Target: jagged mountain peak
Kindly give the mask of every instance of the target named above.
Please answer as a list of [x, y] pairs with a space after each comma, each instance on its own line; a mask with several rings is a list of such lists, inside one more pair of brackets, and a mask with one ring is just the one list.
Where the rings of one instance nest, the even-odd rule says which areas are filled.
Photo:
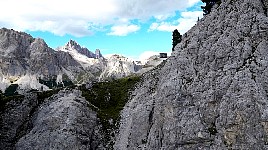
[[[71, 40], [67, 42], [65, 46], [72, 49], [79, 51], [84, 48], [84, 47], [83, 47], [74, 40], [70, 39]], [[85, 48], [85, 49], [86, 49], [87, 48]]]
[[71, 39], [69, 39], [71, 40], [67, 42], [65, 46], [57, 48], [57, 50], [58, 50], [74, 53], [78, 52], [79, 53], [88, 57], [89, 58], [95, 58], [97, 59], [102, 57], [102, 55], [99, 49], [96, 49], [95, 53], [91, 52], [88, 48], [84, 47], [83, 47], [77, 42]]

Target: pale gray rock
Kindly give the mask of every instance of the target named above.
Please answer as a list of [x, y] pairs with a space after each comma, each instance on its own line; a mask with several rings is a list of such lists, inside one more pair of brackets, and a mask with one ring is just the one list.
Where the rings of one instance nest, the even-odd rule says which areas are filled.
[[191, 29], [187, 33], [183, 35], [182, 42], [176, 46], [175, 50], [170, 58], [159, 67], [143, 75], [143, 81], [132, 94], [132, 97], [123, 110], [121, 114], [121, 122], [114, 148], [119, 150], [132, 149], [212, 149], [268, 149], [268, 101], [267, 97], [268, 87], [267, 85], [268, 81], [267, 71], [268, 61], [268, 20], [265, 0], [222, 0], [221, 5], [215, 5], [211, 13], [203, 18]]
[[101, 74], [99, 78], [99, 80], [116, 79], [132, 75], [136, 73], [137, 71], [141, 69], [141, 67], [135, 63], [135, 61], [131, 59], [120, 55], [115, 54], [107, 58], [107, 64], [104, 70]]
[[29, 132], [19, 139], [15, 146], [17, 150], [36, 149], [46, 149], [50, 150], [55, 149], [71, 149], [69, 150], [78, 149], [102, 149], [101, 142], [100, 128], [97, 117], [96, 112], [92, 111], [89, 107], [90, 105], [85, 99], [81, 97], [81, 92], [77, 90], [64, 90], [53, 96], [49, 98], [42, 104], [38, 108], [33, 115], [32, 120], [32, 128]]
[[157, 55], [152, 56], [142, 63], [141, 61], [134, 61], [133, 59], [125, 57], [121, 55], [114, 54], [107, 58], [106, 65], [105, 69], [104, 69], [99, 78], [100, 81], [113, 79], [117, 79], [133, 75], [140, 75], [154, 68], [166, 59], [167, 58], [161, 58], [159, 57], [161, 56]]
[[84, 47], [81, 47], [76, 41], [72, 40], [71, 40], [62, 48], [71, 49], [75, 49], [77, 52], [86, 56], [89, 58], [98, 58], [102, 57], [101, 53], [99, 49], [97, 49], [95, 54], [88, 49]]
[[16, 31], [3, 28], [0, 31], [0, 67], [1, 75], [5, 78], [11, 82], [14, 82], [20, 78], [27, 75], [33, 75], [39, 78], [50, 80], [60, 74], [66, 74], [70, 78], [77, 76], [83, 69], [81, 65], [69, 54], [65, 52], [59, 52], [52, 49], [48, 47], [44, 40], [39, 38], [34, 38], [28, 34], [21, 32]]

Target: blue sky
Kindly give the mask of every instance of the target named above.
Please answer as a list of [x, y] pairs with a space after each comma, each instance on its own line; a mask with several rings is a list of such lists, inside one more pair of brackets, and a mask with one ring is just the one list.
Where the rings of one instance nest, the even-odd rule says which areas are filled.
[[[73, 1], [67, 0], [63, 1], [49, 0], [25, 0], [23, 1], [13, 0], [1, 2], [1, 5], [10, 7], [1, 8], [0, 13], [0, 27], [12, 28], [19, 31], [24, 31], [30, 34], [34, 37], [39, 37], [44, 39], [50, 47], [55, 48], [63, 45], [71, 39], [75, 40], [82, 46], [86, 47], [92, 51], [99, 48], [104, 55], [113, 54], [119, 54], [136, 59], [160, 52], [171, 52], [172, 42], [172, 30], [177, 29], [183, 34], [194, 25], [198, 17], [202, 18], [202, 11], [200, 7], [203, 3], [199, 0], [112, 0], [79, 0]], [[11, 13], [10, 9], [17, 10]]]

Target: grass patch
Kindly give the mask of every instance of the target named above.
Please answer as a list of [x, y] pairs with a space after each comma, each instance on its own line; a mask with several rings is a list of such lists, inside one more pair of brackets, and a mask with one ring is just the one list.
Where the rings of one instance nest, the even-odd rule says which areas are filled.
[[120, 111], [122, 110], [126, 103], [128, 99], [130, 89], [131, 90], [132, 90], [137, 82], [140, 81], [140, 77], [136, 76], [132, 76], [107, 82], [103, 82], [95, 83], [90, 90], [86, 89], [85, 86], [79, 87], [82, 92], [82, 96], [93, 105], [97, 107], [97, 108], [93, 107], [91, 108], [97, 112], [97, 115], [100, 120], [103, 127], [103, 131], [105, 132], [107, 136], [108, 139], [110, 135], [110, 131], [116, 128], [116, 124], [119, 120], [120, 115]]
[[12, 84], [7, 88], [6, 89], [4, 95], [7, 96], [11, 96], [18, 95], [17, 88], [18, 88], [18, 84]]

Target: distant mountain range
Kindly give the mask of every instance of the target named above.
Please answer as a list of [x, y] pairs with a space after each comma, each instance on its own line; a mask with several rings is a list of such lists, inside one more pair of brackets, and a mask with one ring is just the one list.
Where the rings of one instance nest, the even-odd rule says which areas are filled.
[[115, 79], [124, 77], [135, 74], [140, 74], [149, 70], [164, 60], [156, 56], [149, 59], [147, 63], [142, 64], [138, 61], [133, 60], [117, 54], [113, 55], [105, 59], [98, 48], [94, 53], [86, 48], [81, 46], [73, 40], [70, 40], [66, 45], [56, 48], [55, 50], [49, 47], [43, 39], [38, 38], [34, 38], [30, 35], [26, 33], [3, 28], [0, 31], [0, 90], [3, 91], [12, 84], [18, 84], [18, 91], [21, 92], [32, 89], [43, 90], [47, 90], [54, 87], [61, 86], [65, 86], [71, 84], [80, 84], [85, 83], [91, 80], [99, 81], [100, 80], [104, 80]]

